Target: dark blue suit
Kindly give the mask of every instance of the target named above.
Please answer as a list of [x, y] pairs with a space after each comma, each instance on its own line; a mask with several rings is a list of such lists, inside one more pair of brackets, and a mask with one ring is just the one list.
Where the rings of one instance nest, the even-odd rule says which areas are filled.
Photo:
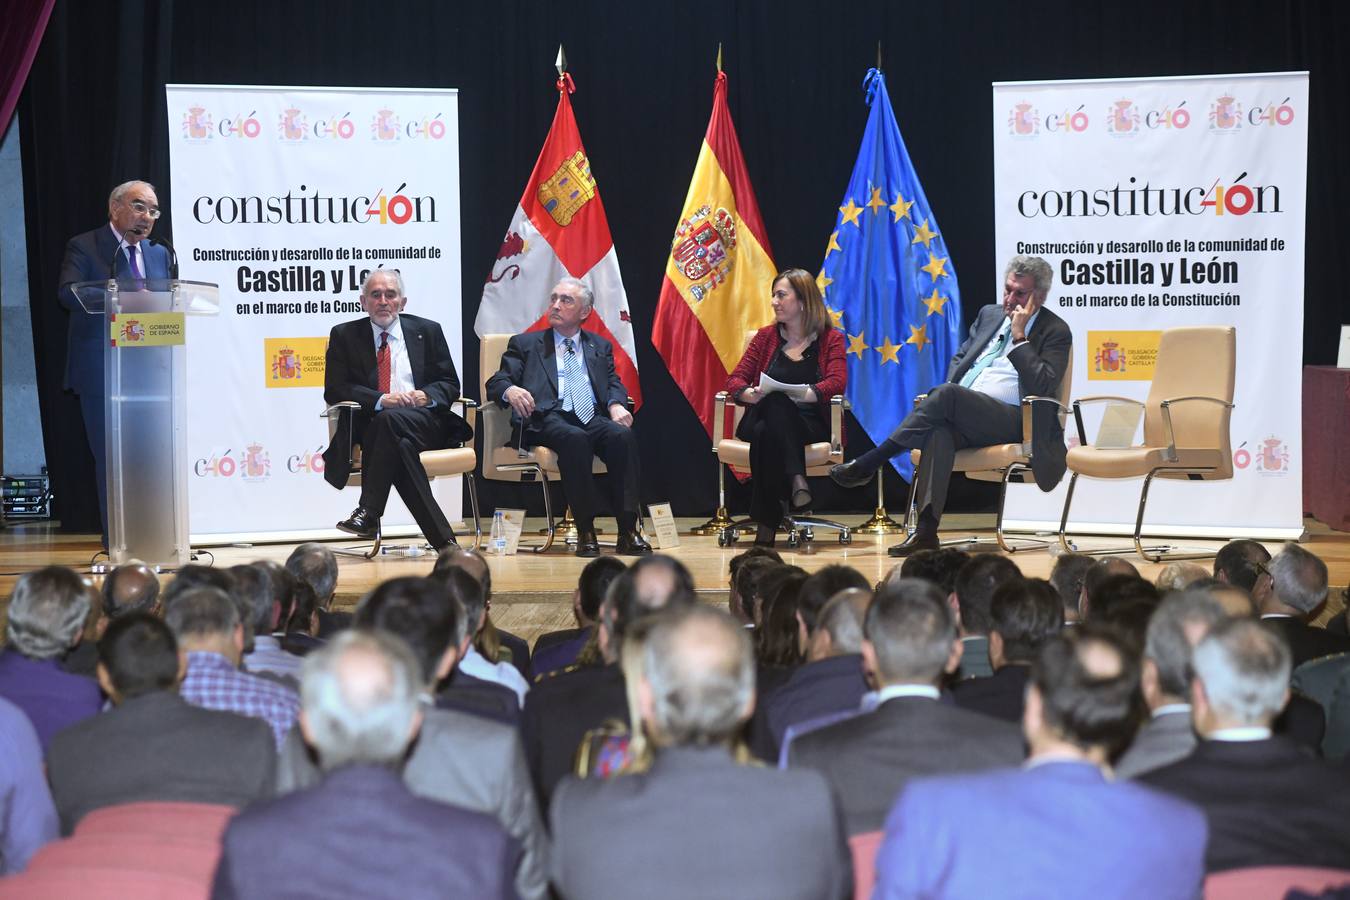
[[[79, 395], [84, 424], [94, 462], [100, 512], [105, 543], [107, 538], [104, 358], [104, 349], [108, 341], [104, 315], [87, 315], [69, 289], [69, 285], [79, 282], [133, 277], [129, 261], [110, 225], [105, 225], [72, 238], [67, 243], [58, 282], [58, 303], [70, 313], [65, 373], [63, 387]], [[167, 279], [170, 273], [170, 258], [167, 249], [142, 240], [140, 244], [143, 269], [142, 276], [148, 279]]]
[[967, 898], [971, 897], [1132, 899], [1197, 898], [1202, 884], [1207, 831], [1204, 815], [1194, 807], [1129, 782], [1110, 782], [1096, 766], [1081, 762], [1047, 762], [1026, 770], [1008, 769], [979, 774], [922, 779], [908, 783], [887, 819], [884, 841], [876, 856], [877, 876], [875, 898]]

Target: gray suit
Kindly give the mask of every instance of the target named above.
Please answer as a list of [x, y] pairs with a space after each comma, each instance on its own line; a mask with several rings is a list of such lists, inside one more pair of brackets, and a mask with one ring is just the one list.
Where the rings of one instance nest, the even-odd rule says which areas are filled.
[[788, 772], [736, 764], [728, 751], [719, 747], [686, 747], [661, 750], [647, 773], [618, 776], [608, 780], [565, 778], [556, 789], [550, 815], [555, 844], [550, 871], [558, 892], [569, 900], [627, 896], [653, 900], [771, 897], [777, 900], [823, 900], [851, 895], [851, 867], [842, 824], [824, 779], [814, 772]]
[[1115, 777], [1122, 779], [1134, 778], [1142, 774], [1171, 764], [1189, 756], [1196, 746], [1198, 741], [1193, 729], [1191, 713], [1189, 708], [1171, 712], [1152, 718], [1141, 727], [1127, 749], [1114, 766]]
[[1019, 765], [1025, 755], [1021, 730], [1008, 723], [924, 697], [901, 697], [888, 700], [875, 710], [802, 735], [790, 744], [788, 765], [819, 770], [829, 782], [843, 811], [849, 836], [881, 830], [897, 796], [912, 778], [959, 773]]
[[[425, 708], [424, 720], [403, 772], [403, 781], [414, 795], [490, 815], [522, 846], [523, 856], [516, 877], [516, 889], [525, 900], [547, 897], [547, 863], [548, 845], [521, 744], [515, 728], [478, 716], [454, 710]], [[297, 729], [289, 734], [281, 750], [277, 781], [278, 794], [315, 786], [323, 779]]]
[[56, 734], [47, 750], [48, 775], [64, 834], [69, 834], [84, 815], [97, 808], [133, 802], [170, 801], [244, 806], [271, 795], [277, 755], [269, 726], [260, 719], [191, 706], [175, 692], [158, 691], [125, 701], [111, 710], [86, 719]]

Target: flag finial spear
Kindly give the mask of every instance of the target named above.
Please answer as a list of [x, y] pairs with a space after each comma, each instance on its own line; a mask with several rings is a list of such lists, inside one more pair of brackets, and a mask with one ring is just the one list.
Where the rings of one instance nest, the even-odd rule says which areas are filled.
[[555, 63], [555, 67], [560, 77], [566, 73], [567, 67], [567, 62], [562, 44], [560, 43]]
[[877, 58], [876, 67], [879, 71], [882, 67], [882, 55], [881, 42], [882, 41], [878, 40], [877, 45]]
[[716, 68], [718, 73], [722, 73], [722, 43], [719, 41], [716, 62]]

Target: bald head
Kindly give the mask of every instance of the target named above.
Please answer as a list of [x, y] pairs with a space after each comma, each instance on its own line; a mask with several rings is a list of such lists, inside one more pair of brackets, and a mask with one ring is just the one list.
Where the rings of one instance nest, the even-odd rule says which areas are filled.
[[733, 738], [752, 711], [754, 696], [754, 664], [750, 641], [743, 628], [724, 612], [697, 605], [666, 614], [653, 623], [644, 646], [642, 697], [643, 717], [662, 745], [701, 745], [725, 743]]
[[484, 556], [474, 549], [451, 546], [441, 551], [433, 568], [434, 573], [454, 568], [461, 569], [473, 577], [483, 589], [485, 603], [491, 600], [491, 576], [490, 569]]
[[102, 609], [105, 616], [110, 619], [133, 612], [154, 613], [158, 601], [160, 586], [157, 575], [144, 562], [132, 561], [116, 568], [106, 575], [102, 588]]

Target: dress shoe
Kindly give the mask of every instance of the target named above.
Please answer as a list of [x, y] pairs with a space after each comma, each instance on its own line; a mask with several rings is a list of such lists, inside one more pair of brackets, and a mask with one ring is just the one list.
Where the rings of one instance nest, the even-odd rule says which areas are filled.
[[887, 552], [889, 556], [901, 558], [907, 557], [920, 550], [935, 550], [940, 548], [940, 539], [935, 535], [927, 535], [917, 532], [909, 536], [903, 543], [888, 548]]
[[652, 554], [653, 550], [649, 543], [636, 531], [624, 531], [619, 535], [616, 545], [616, 554], [630, 556], [640, 556]]
[[593, 530], [578, 532], [575, 556], [583, 558], [593, 558], [600, 556], [600, 550], [596, 534]]
[[348, 518], [335, 524], [337, 529], [363, 539], [372, 539], [376, 536], [379, 526], [379, 517], [361, 507], [357, 507]]
[[833, 466], [829, 472], [829, 477], [837, 484], [846, 488], [860, 487], [870, 482], [876, 472], [863, 472], [856, 460], [851, 462]]
[[805, 489], [797, 489], [792, 492], [791, 503], [791, 509], [795, 512], [800, 512], [806, 510], [812, 505], [813, 499], [810, 491]]

